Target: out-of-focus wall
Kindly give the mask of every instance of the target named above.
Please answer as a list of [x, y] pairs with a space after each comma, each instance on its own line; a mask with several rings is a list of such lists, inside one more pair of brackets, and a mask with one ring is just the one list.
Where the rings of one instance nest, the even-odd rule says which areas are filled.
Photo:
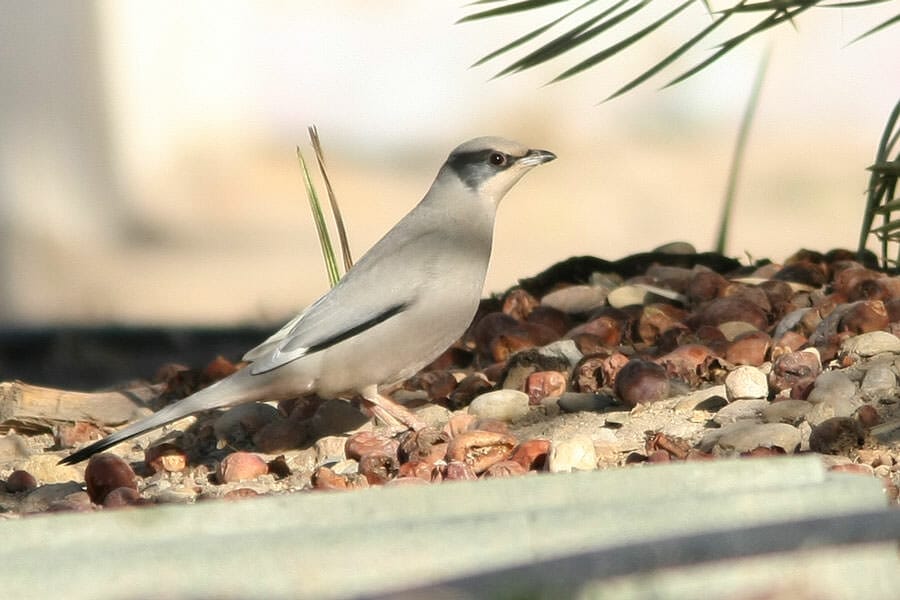
[[[707, 250], [712, 244], [737, 126], [758, 60], [769, 39], [774, 52], [742, 175], [729, 252], [780, 260], [800, 247], [854, 246], [858, 235], [866, 176], [883, 123], [897, 98], [900, 49], [891, 31], [845, 47], [850, 39], [890, 16], [890, 7], [860, 10], [814, 9], [773, 35], [753, 41], [682, 85], [659, 92], [665, 75], [618, 100], [596, 103], [684, 40], [706, 17], [698, 2], [675, 23], [601, 68], [551, 87], [542, 85], [598, 45], [528, 73], [490, 81], [506, 59], [470, 70], [475, 59], [558, 15], [558, 7], [503, 20], [453, 25], [465, 13], [456, 2], [178, 2], [101, 1], [95, 4], [0, 0], [0, 323], [109, 322], [226, 323], [281, 320], [326, 290], [327, 285], [294, 154], [297, 143], [307, 148], [305, 125], [318, 124], [357, 257], [421, 197], [450, 148], [469, 137], [495, 133], [555, 151], [561, 159], [531, 174], [510, 194], [500, 211], [493, 263], [486, 291], [499, 291], [569, 255], [589, 253], [613, 259], [680, 238]], [[679, 64], [682, 70], [706, 56], [701, 50]]]

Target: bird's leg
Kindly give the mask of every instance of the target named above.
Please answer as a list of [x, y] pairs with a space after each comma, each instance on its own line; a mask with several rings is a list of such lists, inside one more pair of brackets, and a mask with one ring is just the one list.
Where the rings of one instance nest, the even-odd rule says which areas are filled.
[[360, 391], [363, 401], [363, 405], [376, 417], [384, 422], [393, 429], [410, 429], [416, 431], [424, 428], [426, 424], [406, 408], [388, 397], [380, 394], [376, 385], [371, 385]]

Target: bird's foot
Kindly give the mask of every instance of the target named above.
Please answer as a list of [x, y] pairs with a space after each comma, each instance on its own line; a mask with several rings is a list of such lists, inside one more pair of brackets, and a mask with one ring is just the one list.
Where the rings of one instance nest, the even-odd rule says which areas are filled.
[[362, 399], [363, 405], [373, 416], [386, 424], [391, 430], [400, 431], [412, 430], [417, 431], [425, 427], [425, 423], [405, 407], [390, 398], [377, 393], [373, 394], [365, 394]]

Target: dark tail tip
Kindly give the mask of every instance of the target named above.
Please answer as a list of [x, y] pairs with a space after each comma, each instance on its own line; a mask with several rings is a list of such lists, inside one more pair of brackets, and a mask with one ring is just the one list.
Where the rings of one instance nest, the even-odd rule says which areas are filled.
[[109, 436], [78, 450], [58, 461], [57, 465], [73, 465], [89, 458], [95, 454], [103, 451], [113, 446], [123, 440], [115, 439], [115, 436]]

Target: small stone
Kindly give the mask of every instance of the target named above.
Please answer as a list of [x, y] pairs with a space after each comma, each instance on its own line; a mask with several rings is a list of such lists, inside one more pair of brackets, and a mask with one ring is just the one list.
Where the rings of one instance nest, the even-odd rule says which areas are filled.
[[477, 372], [469, 375], [462, 379], [451, 395], [449, 399], [451, 407], [458, 408], [466, 407], [471, 403], [473, 399], [482, 394], [492, 390], [493, 386], [482, 373]]
[[446, 456], [447, 462], [459, 461], [468, 464], [476, 474], [480, 474], [494, 464], [509, 459], [512, 455], [517, 444], [516, 438], [508, 434], [489, 432], [476, 430], [463, 433], [451, 439], [447, 447]]
[[12, 472], [7, 479], [5, 485], [6, 491], [10, 493], [19, 493], [29, 491], [35, 489], [37, 486], [37, 480], [31, 474], [24, 470], [19, 469]]
[[312, 432], [315, 437], [330, 436], [354, 430], [358, 428], [368, 421], [367, 417], [347, 402], [340, 400], [333, 399], [324, 401], [310, 420]]
[[840, 352], [844, 356], [868, 357], [887, 352], [896, 354], [900, 354], [900, 338], [890, 333], [883, 331], [873, 331], [868, 333], [864, 333], [845, 340], [841, 345]]
[[866, 371], [860, 386], [860, 391], [872, 398], [879, 399], [888, 397], [896, 392], [897, 382], [897, 378], [893, 370], [889, 365], [881, 363], [871, 364]]
[[772, 346], [772, 340], [770, 336], [764, 332], [756, 331], [751, 333], [740, 336], [728, 345], [725, 351], [725, 358], [727, 361], [737, 365], [747, 365], [758, 366], [763, 364]]
[[444, 479], [449, 481], [468, 480], [476, 480], [477, 476], [470, 465], [461, 461], [451, 461], [446, 465]]
[[539, 405], [544, 398], [551, 396], [560, 396], [566, 391], [567, 383], [567, 379], [565, 374], [557, 371], [538, 371], [528, 376], [525, 388], [531, 405]]
[[709, 430], [701, 441], [700, 446], [701, 450], [706, 451], [717, 449], [721, 452], [730, 453], [739, 453], [750, 452], [760, 447], [768, 448], [777, 447], [788, 453], [794, 453], [801, 443], [801, 435], [799, 429], [790, 425], [782, 423], [755, 423], [748, 421], [740, 421], [725, 426], [718, 430]]
[[821, 364], [818, 353], [804, 351], [791, 352], [781, 355], [774, 359], [771, 372], [768, 377], [770, 389], [775, 393], [798, 387], [811, 386], [815, 379], [821, 371]]
[[156, 473], [163, 472], [179, 472], [184, 471], [187, 467], [188, 462], [186, 452], [178, 446], [172, 443], [163, 443], [149, 447], [145, 452], [144, 462]]
[[847, 454], [849, 450], [861, 447], [865, 440], [865, 432], [856, 420], [848, 417], [835, 417], [813, 427], [809, 441], [810, 450], [824, 454]]
[[264, 474], [268, 473], [268, 466], [264, 460], [256, 454], [238, 451], [225, 456], [219, 464], [217, 472], [217, 476], [220, 483], [232, 483], [254, 479]]
[[345, 443], [345, 457], [358, 460], [363, 456], [367, 454], [374, 453], [383, 454], [391, 456], [397, 456], [399, 445], [397, 440], [378, 433], [367, 431], [361, 431], [350, 436]]
[[481, 395], [474, 399], [467, 409], [469, 413], [483, 419], [494, 419], [502, 421], [511, 422], [522, 418], [528, 414], [529, 406], [529, 398], [527, 394], [516, 390], [503, 389]]
[[372, 452], [362, 456], [359, 460], [359, 465], [358, 470], [367, 480], [370, 485], [381, 485], [396, 477], [399, 471], [399, 462], [396, 456], [378, 452]]
[[108, 493], [117, 488], [126, 487], [137, 489], [137, 477], [129, 464], [120, 457], [110, 454], [98, 454], [91, 457], [85, 470], [84, 476], [89, 497], [96, 504], [102, 504]]
[[510, 460], [516, 461], [527, 470], [533, 470], [538, 471], [543, 470], [546, 466], [551, 447], [551, 441], [543, 439], [533, 439], [521, 443], [515, 450]]
[[574, 470], [590, 471], [596, 469], [597, 458], [593, 441], [587, 436], [579, 435], [566, 440], [552, 441], [548, 461], [548, 470], [555, 473], [562, 472], [570, 472]]
[[731, 402], [742, 399], [768, 398], [768, 384], [766, 375], [757, 368], [750, 366], [740, 366], [727, 375], [725, 380], [726, 398]]
[[588, 313], [595, 309], [603, 306], [606, 302], [609, 290], [603, 287], [584, 285], [572, 285], [549, 293], [541, 298], [541, 304], [561, 311], [568, 314]]
[[517, 462], [510, 460], [505, 460], [492, 465], [481, 475], [485, 478], [504, 478], [520, 476], [526, 474], [527, 470]]
[[741, 421], [761, 421], [761, 414], [763, 410], [770, 406], [768, 400], [756, 398], [744, 399], [734, 401], [717, 411], [712, 420], [720, 425], [724, 425]]
[[812, 408], [806, 415], [806, 420], [810, 425], [814, 427], [834, 417], [851, 417], [862, 404], [861, 400], [855, 397], [842, 397], [836, 396], [817, 403], [813, 403]]
[[812, 405], [808, 401], [789, 399], [772, 403], [762, 409], [761, 414], [763, 421], [769, 423], [787, 423], [795, 426], [804, 420], [808, 412], [812, 409]]
[[648, 294], [647, 290], [642, 287], [635, 285], [623, 285], [609, 292], [607, 299], [608, 304], [615, 308], [624, 308], [630, 306], [643, 305]]
[[63, 483], [68, 481], [79, 480], [81, 476], [80, 470], [71, 465], [58, 465], [59, 457], [49, 454], [36, 454], [31, 456], [26, 460], [15, 465], [20, 469], [24, 470], [31, 474], [35, 479], [43, 484], [54, 483]]
[[314, 445], [317, 455], [317, 464], [320, 465], [334, 462], [338, 462], [347, 458], [345, 452], [346, 438], [339, 436], [326, 436], [317, 440]]
[[579, 349], [573, 340], [556, 340], [556, 341], [541, 347], [537, 349], [538, 355], [552, 360], [557, 360], [570, 369], [576, 365], [584, 356]]
[[722, 333], [727, 341], [732, 342], [736, 340], [740, 336], [757, 332], [760, 330], [752, 324], [744, 321], [727, 321], [718, 325], [718, 328]]
[[557, 401], [557, 404], [561, 410], [568, 413], [585, 412], [599, 412], [616, 405], [616, 401], [614, 397], [606, 394], [586, 393], [568, 392], [561, 395]]
[[670, 386], [665, 368], [655, 363], [638, 359], [632, 359], [619, 371], [616, 377], [614, 386], [617, 397], [627, 406], [634, 407], [640, 404], [647, 404], [664, 399], [669, 396]]
[[814, 404], [828, 400], [833, 401], [843, 401], [853, 397], [857, 390], [856, 385], [845, 372], [839, 371], [826, 371], [816, 377], [814, 385], [807, 398], [808, 401]]
[[436, 404], [430, 404], [430, 403], [414, 410], [413, 413], [423, 422], [427, 425], [439, 428], [443, 427], [449, 420], [451, 412], [446, 408]]
[[104, 437], [105, 433], [96, 425], [92, 423], [84, 421], [79, 421], [72, 424], [65, 423], [58, 426], [55, 432], [55, 437], [58, 447], [63, 448], [70, 448], [98, 440]]
[[231, 407], [215, 419], [213, 429], [217, 440], [225, 440], [230, 441], [252, 439], [253, 435], [270, 422], [280, 417], [278, 410], [269, 404], [258, 402], [252, 402]]
[[144, 504], [145, 502], [136, 489], [129, 487], [121, 487], [115, 489], [108, 493], [104, 499], [103, 504], [104, 508], [120, 508]]
[[80, 484], [70, 480], [71, 482], [42, 485], [29, 492], [22, 502], [20, 509], [23, 514], [32, 514], [53, 511], [82, 511], [91, 509], [91, 501], [89, 495], [83, 491]]
[[872, 405], [864, 404], [857, 409], [856, 416], [861, 425], [866, 428], [870, 429], [880, 424], [881, 422], [881, 418], [877, 410]]

